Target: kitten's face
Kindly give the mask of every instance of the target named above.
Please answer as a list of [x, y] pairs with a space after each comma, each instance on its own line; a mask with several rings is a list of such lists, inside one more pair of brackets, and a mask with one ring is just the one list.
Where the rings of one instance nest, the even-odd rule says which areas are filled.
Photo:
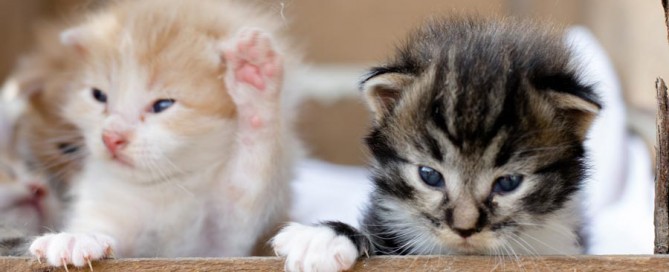
[[[130, 175], [137, 182], [148, 184], [159, 183], [222, 161], [228, 153], [235, 127], [234, 119], [235, 109], [226, 92], [224, 82], [220, 77], [224, 68], [215, 48], [216, 42], [187, 31], [174, 31], [170, 28], [163, 29], [159, 26], [147, 26], [142, 32], [136, 29], [112, 29], [102, 37], [87, 40], [83, 45], [84, 68], [78, 80], [78, 92], [66, 107], [66, 116], [82, 130], [87, 146], [94, 160], [121, 173]], [[144, 35], [153, 35], [153, 39], [146, 39]], [[84, 36], [91, 33], [78, 33]]]
[[[552, 39], [537, 44], [550, 50], [539, 54], [496, 49], [504, 47], [500, 37], [493, 34], [477, 34], [480, 43], [501, 43], [488, 47], [477, 44], [452, 44], [439, 40], [439, 34], [431, 33], [411, 42], [396, 61], [387, 66], [375, 69], [363, 84], [363, 89], [376, 116], [374, 128], [367, 142], [376, 159], [374, 179], [377, 189], [374, 196], [380, 220], [386, 223], [404, 246], [399, 253], [463, 253], [510, 254], [504, 251], [508, 243], [520, 243], [518, 233], [544, 226], [547, 220], [571, 208], [570, 200], [578, 189], [584, 176], [584, 150], [582, 144], [585, 133], [598, 107], [589, 88], [579, 83], [568, 65], [568, 55], [559, 42]], [[575, 230], [554, 230], [557, 235]], [[528, 68], [530, 62], [536, 66]]]
[[[28, 149], [28, 156], [32, 158], [31, 165], [48, 175], [53, 184], [59, 186], [59, 193], [64, 193], [75, 175], [79, 173], [85, 156], [87, 152], [84, 146], [84, 140], [79, 130], [71, 123], [65, 120], [62, 114], [63, 106], [73, 91], [71, 84], [72, 80], [70, 67], [60, 71], [55, 68], [66, 68], [60, 65], [55, 65], [44, 70], [39, 79], [40, 89], [29, 97], [29, 103], [25, 113], [21, 117], [20, 124], [17, 128], [17, 137]], [[48, 64], [40, 63], [36, 63], [23, 69], [36, 69]]]

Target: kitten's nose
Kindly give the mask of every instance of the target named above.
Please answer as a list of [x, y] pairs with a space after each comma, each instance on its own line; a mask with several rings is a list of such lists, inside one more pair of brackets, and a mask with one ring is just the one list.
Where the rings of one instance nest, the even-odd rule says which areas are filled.
[[128, 142], [126, 135], [116, 132], [104, 132], [102, 136], [102, 139], [105, 145], [109, 151], [112, 155], [115, 155], [118, 151], [126, 146]]
[[453, 228], [454, 231], [463, 238], [467, 238], [472, 235], [480, 231], [476, 228], [466, 229]]
[[45, 186], [41, 184], [37, 183], [29, 183], [28, 186], [29, 189], [35, 199], [40, 199], [46, 196], [47, 194], [47, 190]]

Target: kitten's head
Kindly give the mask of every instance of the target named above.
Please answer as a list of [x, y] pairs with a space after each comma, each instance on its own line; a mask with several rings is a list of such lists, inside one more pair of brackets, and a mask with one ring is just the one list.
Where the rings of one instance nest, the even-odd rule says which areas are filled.
[[373, 69], [360, 86], [375, 117], [373, 128], [366, 141], [375, 158], [373, 178], [377, 189], [374, 195], [378, 220], [385, 222], [402, 247], [398, 253], [429, 253], [450, 252], [495, 254], [519, 233], [532, 228], [539, 228], [552, 217], [567, 210], [585, 175], [583, 142], [590, 124], [601, 107], [590, 87], [581, 83], [575, 69], [570, 63], [570, 55], [558, 32], [515, 21], [500, 22], [457, 18], [448, 20], [433, 21], [412, 34], [393, 59], [386, 65]]
[[161, 1], [122, 1], [97, 14], [83, 24], [66, 31], [61, 36], [62, 41], [79, 54], [82, 69], [75, 79], [78, 91], [66, 106], [65, 114], [83, 133], [87, 147], [93, 160], [117, 173], [129, 175], [133, 181], [147, 184], [160, 182], [201, 169], [205, 166], [223, 161], [231, 146], [236, 127], [236, 109], [227, 93], [223, 76], [225, 69], [219, 46], [228, 35], [227, 22], [222, 19], [203, 15], [196, 8], [183, 1], [176, 1], [169, 5], [161, 5]]
[[60, 188], [59, 192], [63, 193], [72, 179], [80, 170], [83, 159], [86, 153], [83, 143], [83, 137], [73, 124], [65, 120], [62, 114], [63, 105], [72, 93], [73, 72], [77, 63], [75, 54], [70, 53], [65, 47], [58, 43], [58, 37], [63, 28], [58, 22], [47, 24], [39, 25], [35, 32], [36, 45], [29, 55], [23, 56], [14, 71], [5, 91], [14, 88], [23, 97], [15, 100], [14, 104], [21, 100], [26, 102], [25, 109], [21, 114], [15, 128], [17, 143], [21, 148], [23, 152], [22, 156], [31, 162], [31, 167], [37, 169], [47, 175], [55, 187]]

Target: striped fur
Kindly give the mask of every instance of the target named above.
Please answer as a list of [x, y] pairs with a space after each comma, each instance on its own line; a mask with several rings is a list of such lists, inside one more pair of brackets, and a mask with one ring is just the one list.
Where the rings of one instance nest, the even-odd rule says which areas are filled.
[[[577, 254], [582, 252], [578, 234], [580, 230], [579, 191], [587, 171], [587, 161], [583, 143], [588, 129], [600, 108], [599, 99], [590, 86], [582, 83], [571, 60], [568, 46], [563, 43], [561, 31], [524, 21], [456, 17], [448, 19], [433, 20], [411, 34], [389, 62], [371, 70], [361, 84], [364, 97], [374, 114], [374, 121], [366, 142], [373, 156], [372, 177], [375, 187], [359, 231], [338, 222], [328, 222], [306, 229], [298, 224], [289, 225], [272, 241], [276, 252], [287, 257], [287, 270], [346, 270], [354, 265], [345, 258], [353, 252], [359, 255], [450, 254], [518, 255], [549, 254]], [[428, 167], [439, 172], [443, 178], [430, 183], [421, 178], [420, 167]], [[500, 190], [501, 177], [521, 178], [520, 185], [509, 190]], [[346, 236], [351, 243], [347, 247], [340, 239]], [[320, 252], [325, 248], [333, 252]]]
[[[486, 20], [462, 17], [442, 20], [433, 20], [412, 34], [387, 64], [372, 69], [361, 85], [371, 109], [376, 113], [373, 128], [366, 141], [374, 157], [373, 178], [376, 188], [363, 222], [363, 231], [371, 240], [376, 254], [440, 254], [444, 253], [513, 254], [578, 254], [582, 248], [577, 243], [580, 219], [577, 204], [578, 191], [586, 173], [586, 160], [583, 142], [586, 132], [600, 107], [597, 95], [579, 79], [577, 70], [572, 63], [568, 48], [561, 39], [561, 32], [550, 27], [537, 27], [534, 23], [511, 20]], [[503, 195], [492, 191], [496, 179], [505, 175], [521, 175], [525, 178], [517, 190]], [[444, 188], [432, 188], [421, 181], [417, 168], [425, 165], [441, 172], [445, 181]], [[457, 234], [456, 225], [470, 226], [473, 234], [466, 239]], [[524, 236], [527, 232], [540, 234]]]

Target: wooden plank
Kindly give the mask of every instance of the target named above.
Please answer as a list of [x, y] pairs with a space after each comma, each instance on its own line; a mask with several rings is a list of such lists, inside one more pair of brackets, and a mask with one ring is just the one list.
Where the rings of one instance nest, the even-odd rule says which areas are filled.
[[[667, 86], [662, 78], [657, 78], [656, 83], [657, 113], [656, 118], [657, 131], [656, 164], [655, 199], [654, 219], [655, 237], [654, 250], [655, 254], [669, 254], [669, 118], [669, 98], [667, 95]], [[661, 0], [665, 16], [665, 24], [667, 28], [667, 38], [669, 42], [669, 0]]]
[[655, 205], [654, 214], [655, 236], [654, 250], [655, 254], [665, 254], [669, 253], [669, 130], [669, 119], [667, 119], [669, 112], [668, 104], [667, 88], [664, 81], [659, 77], [656, 82], [657, 98], [658, 102], [657, 119], [657, 136], [656, 159]]
[[[391, 271], [571, 271], [666, 271], [669, 267], [669, 256], [661, 256], [544, 256], [540, 257], [486, 256], [412, 256], [390, 257], [377, 257], [362, 260], [350, 271], [376, 271], [380, 272]], [[190, 259], [137, 259], [107, 260], [93, 263], [93, 268], [95, 272], [116, 271], [153, 271], [157, 272], [174, 271], [283, 271], [283, 259], [274, 257], [265, 258], [261, 257], [250, 258]], [[66, 271], [62, 268], [51, 268], [32, 259], [10, 258], [0, 258], [0, 271]], [[69, 271], [88, 271], [88, 268], [77, 269], [69, 267]]]

